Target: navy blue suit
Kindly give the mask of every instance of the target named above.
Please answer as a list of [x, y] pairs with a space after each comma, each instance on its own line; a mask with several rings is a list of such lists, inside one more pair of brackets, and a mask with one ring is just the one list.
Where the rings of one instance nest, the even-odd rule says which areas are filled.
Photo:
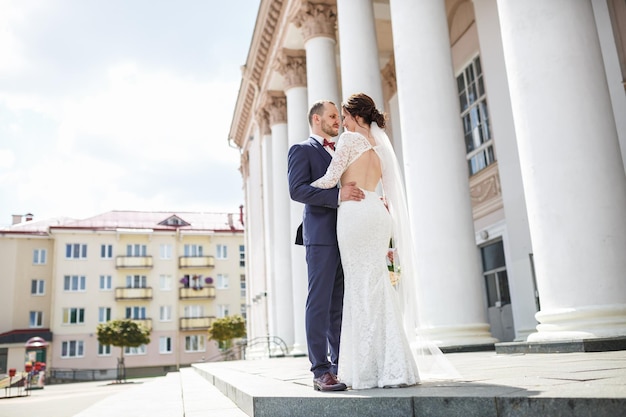
[[[309, 186], [312, 182], [325, 174], [332, 157], [316, 139], [310, 137], [308, 140], [294, 145], [290, 148], [288, 156], [288, 180], [291, 199], [305, 204], [300, 234], [296, 238], [296, 243], [305, 244], [308, 275], [308, 293], [305, 316], [307, 341], [310, 361], [312, 365], [311, 370], [316, 378], [327, 372], [337, 373], [344, 287], [336, 230], [339, 188], [322, 189]], [[330, 351], [330, 361], [327, 355]]]

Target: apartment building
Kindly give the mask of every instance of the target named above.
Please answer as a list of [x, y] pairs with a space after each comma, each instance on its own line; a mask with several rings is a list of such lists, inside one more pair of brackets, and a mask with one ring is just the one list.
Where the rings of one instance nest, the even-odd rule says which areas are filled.
[[50, 342], [45, 356], [49, 370], [95, 370], [106, 376], [116, 367], [119, 348], [99, 345], [96, 330], [98, 324], [112, 319], [131, 318], [151, 329], [151, 341], [147, 346], [125, 349], [125, 366], [134, 373], [159, 373], [195, 362], [217, 360], [221, 356], [216, 343], [207, 339], [207, 330], [215, 318], [245, 313], [245, 254], [241, 213], [191, 213], [113, 211], [82, 220], [62, 219], [35, 221], [30, 218], [0, 231], [0, 291], [11, 296], [0, 307], [0, 373], [11, 367], [21, 369], [24, 361], [24, 341], [33, 336], [39, 336]]

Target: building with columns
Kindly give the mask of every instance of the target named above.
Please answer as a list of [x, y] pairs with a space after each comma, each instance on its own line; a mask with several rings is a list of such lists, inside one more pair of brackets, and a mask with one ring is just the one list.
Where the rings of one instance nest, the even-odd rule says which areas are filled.
[[304, 248], [294, 245], [295, 230], [301, 222], [302, 206], [290, 200], [287, 183], [287, 154], [289, 146], [308, 138], [307, 108], [316, 100], [329, 99], [338, 104], [354, 92], [365, 92], [389, 115], [388, 131], [403, 167], [418, 265], [417, 308], [421, 324], [418, 330], [445, 346], [492, 344], [496, 341], [546, 341], [626, 336], [626, 93], [626, 2], [615, 0], [422, 0], [261, 0], [228, 139], [239, 147], [246, 202], [246, 244], [248, 251], [249, 336], [279, 336], [297, 353], [305, 352], [304, 315], [307, 281]]

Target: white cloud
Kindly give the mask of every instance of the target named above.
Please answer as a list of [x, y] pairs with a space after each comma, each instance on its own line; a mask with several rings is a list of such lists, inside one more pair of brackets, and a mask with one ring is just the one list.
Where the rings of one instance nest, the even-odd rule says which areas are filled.
[[0, 149], [0, 169], [6, 169], [8, 170], [12, 168], [15, 162], [15, 157], [14, 152], [8, 149]]
[[[0, 77], [0, 102], [0, 225], [7, 225], [12, 213], [33, 212], [37, 218], [60, 216], [86, 217], [110, 210], [183, 210], [190, 211], [235, 210], [243, 201], [238, 151], [229, 146], [227, 138], [240, 79], [238, 68], [244, 61], [249, 42], [244, 32], [252, 30], [258, 0], [241, 0], [214, 6], [200, 0], [190, 2], [186, 13], [172, 14], [168, 5], [140, 0], [130, 3], [119, 0], [103, 2], [79, 2], [60, 0], [0, 0]], [[212, 16], [235, 16], [231, 10], [238, 10], [235, 25], [222, 20], [211, 25]], [[172, 32], [163, 28], [180, 28]]]

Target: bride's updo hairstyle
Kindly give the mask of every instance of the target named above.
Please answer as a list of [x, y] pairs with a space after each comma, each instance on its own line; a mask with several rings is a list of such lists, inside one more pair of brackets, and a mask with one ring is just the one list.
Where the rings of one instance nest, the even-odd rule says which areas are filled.
[[374, 102], [371, 97], [363, 93], [357, 93], [350, 96], [342, 105], [343, 109], [348, 112], [351, 116], [355, 118], [358, 116], [362, 117], [368, 126], [375, 121], [382, 130], [385, 126], [386, 122], [386, 118], [384, 114], [378, 111]]

